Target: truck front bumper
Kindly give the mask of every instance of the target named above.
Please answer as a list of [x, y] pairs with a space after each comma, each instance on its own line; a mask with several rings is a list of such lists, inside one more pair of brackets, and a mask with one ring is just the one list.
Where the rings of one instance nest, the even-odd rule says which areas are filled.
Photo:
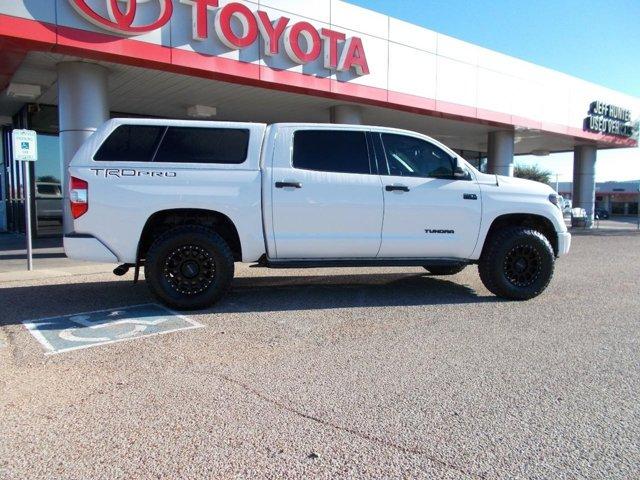
[[118, 263], [118, 259], [114, 253], [96, 238], [92, 236], [72, 233], [64, 236], [64, 252], [70, 259], [104, 263]]
[[567, 233], [558, 233], [558, 251], [557, 256], [560, 257], [568, 254], [570, 250], [572, 237], [570, 233], [566, 232]]

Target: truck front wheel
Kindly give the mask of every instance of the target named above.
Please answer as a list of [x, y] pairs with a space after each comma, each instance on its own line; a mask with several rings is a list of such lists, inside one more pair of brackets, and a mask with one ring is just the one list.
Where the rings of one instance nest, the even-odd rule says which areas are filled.
[[163, 234], [155, 240], [146, 255], [145, 268], [145, 276], [150, 290], [162, 303], [179, 310], [195, 310], [210, 307], [220, 299], [230, 288], [234, 274], [234, 257], [228, 245], [217, 233], [204, 227], [194, 225], [178, 227]]
[[520, 227], [509, 227], [495, 233], [488, 239], [479, 262], [479, 271], [481, 279], [486, 288], [497, 296], [514, 300], [528, 300], [540, 295], [548, 286], [553, 275], [555, 258], [553, 250], [547, 238], [541, 233], [530, 228]]

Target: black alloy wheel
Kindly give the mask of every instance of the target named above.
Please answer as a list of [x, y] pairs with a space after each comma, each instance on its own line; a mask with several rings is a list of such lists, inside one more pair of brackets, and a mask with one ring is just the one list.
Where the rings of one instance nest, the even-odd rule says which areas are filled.
[[542, 264], [540, 254], [533, 246], [526, 244], [519, 244], [510, 250], [507, 254], [504, 261], [504, 273], [507, 279], [516, 287], [528, 287], [535, 283], [542, 270]]
[[188, 225], [175, 228], [159, 236], [152, 245], [146, 255], [145, 266], [145, 277], [152, 293], [164, 304], [178, 310], [196, 310], [210, 307], [223, 297], [230, 287], [234, 276], [234, 259], [232, 251], [222, 237], [212, 230], [199, 225]]
[[171, 287], [178, 292], [188, 296], [195, 295], [202, 292], [208, 288], [214, 280], [216, 270], [215, 265], [215, 261], [209, 252], [202, 248], [196, 245], [186, 245], [175, 250], [169, 254], [165, 261], [164, 268], [164, 273], [165, 279]]
[[549, 240], [540, 232], [534, 229], [525, 227], [507, 227], [492, 233], [486, 241], [478, 266], [481, 279], [486, 288], [494, 294], [500, 297], [513, 300], [529, 300], [541, 294], [548, 286], [553, 275], [555, 264], [555, 255]]

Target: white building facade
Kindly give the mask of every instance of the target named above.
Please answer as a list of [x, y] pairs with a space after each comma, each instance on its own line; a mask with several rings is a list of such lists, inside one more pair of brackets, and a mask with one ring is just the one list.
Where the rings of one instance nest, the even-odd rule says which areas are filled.
[[[10, 229], [19, 229], [20, 175], [11, 161], [6, 136], [11, 127], [35, 128], [51, 148], [44, 164], [34, 166], [35, 190], [41, 190], [35, 209], [53, 199], [56, 180], [63, 185], [65, 166], [84, 139], [109, 116], [147, 116], [269, 122], [296, 121], [378, 124], [420, 131], [444, 142], [474, 163], [486, 157], [488, 172], [512, 175], [514, 155], [575, 151], [573, 203], [593, 213], [595, 194], [595, 168], [598, 149], [638, 147], [635, 121], [640, 113], [639, 99], [338, 0], [270, 0], [230, 2], [223, 0], [18, 0], [0, 3], [0, 120], [5, 125], [3, 185], [5, 212], [0, 211]], [[39, 233], [55, 232], [55, 219], [37, 215]]]

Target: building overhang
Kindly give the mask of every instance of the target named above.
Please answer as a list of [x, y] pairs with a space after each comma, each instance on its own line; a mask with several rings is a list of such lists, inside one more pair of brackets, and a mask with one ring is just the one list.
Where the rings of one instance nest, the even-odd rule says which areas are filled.
[[[306, 74], [298, 69], [278, 69], [261, 62], [239, 60], [221, 55], [204, 54], [199, 51], [129, 38], [114, 34], [50, 23], [37, 20], [0, 14], [0, 82], [6, 84], [17, 70], [27, 52], [49, 52], [57, 55], [147, 69], [294, 94], [307, 95], [336, 102], [347, 102], [449, 121], [458, 124], [476, 125], [484, 130], [515, 129], [522, 140], [538, 137], [559, 140], [549, 148], [537, 148], [552, 152], [570, 150], [574, 145], [589, 144], [602, 148], [638, 147], [637, 139], [588, 131], [583, 128], [481, 107], [477, 104], [470, 105], [398, 91], [388, 85], [384, 88], [349, 79], [345, 80], [338, 75], [323, 76]], [[531, 142], [533, 152], [540, 142]], [[523, 150], [518, 153], [531, 153]]]

